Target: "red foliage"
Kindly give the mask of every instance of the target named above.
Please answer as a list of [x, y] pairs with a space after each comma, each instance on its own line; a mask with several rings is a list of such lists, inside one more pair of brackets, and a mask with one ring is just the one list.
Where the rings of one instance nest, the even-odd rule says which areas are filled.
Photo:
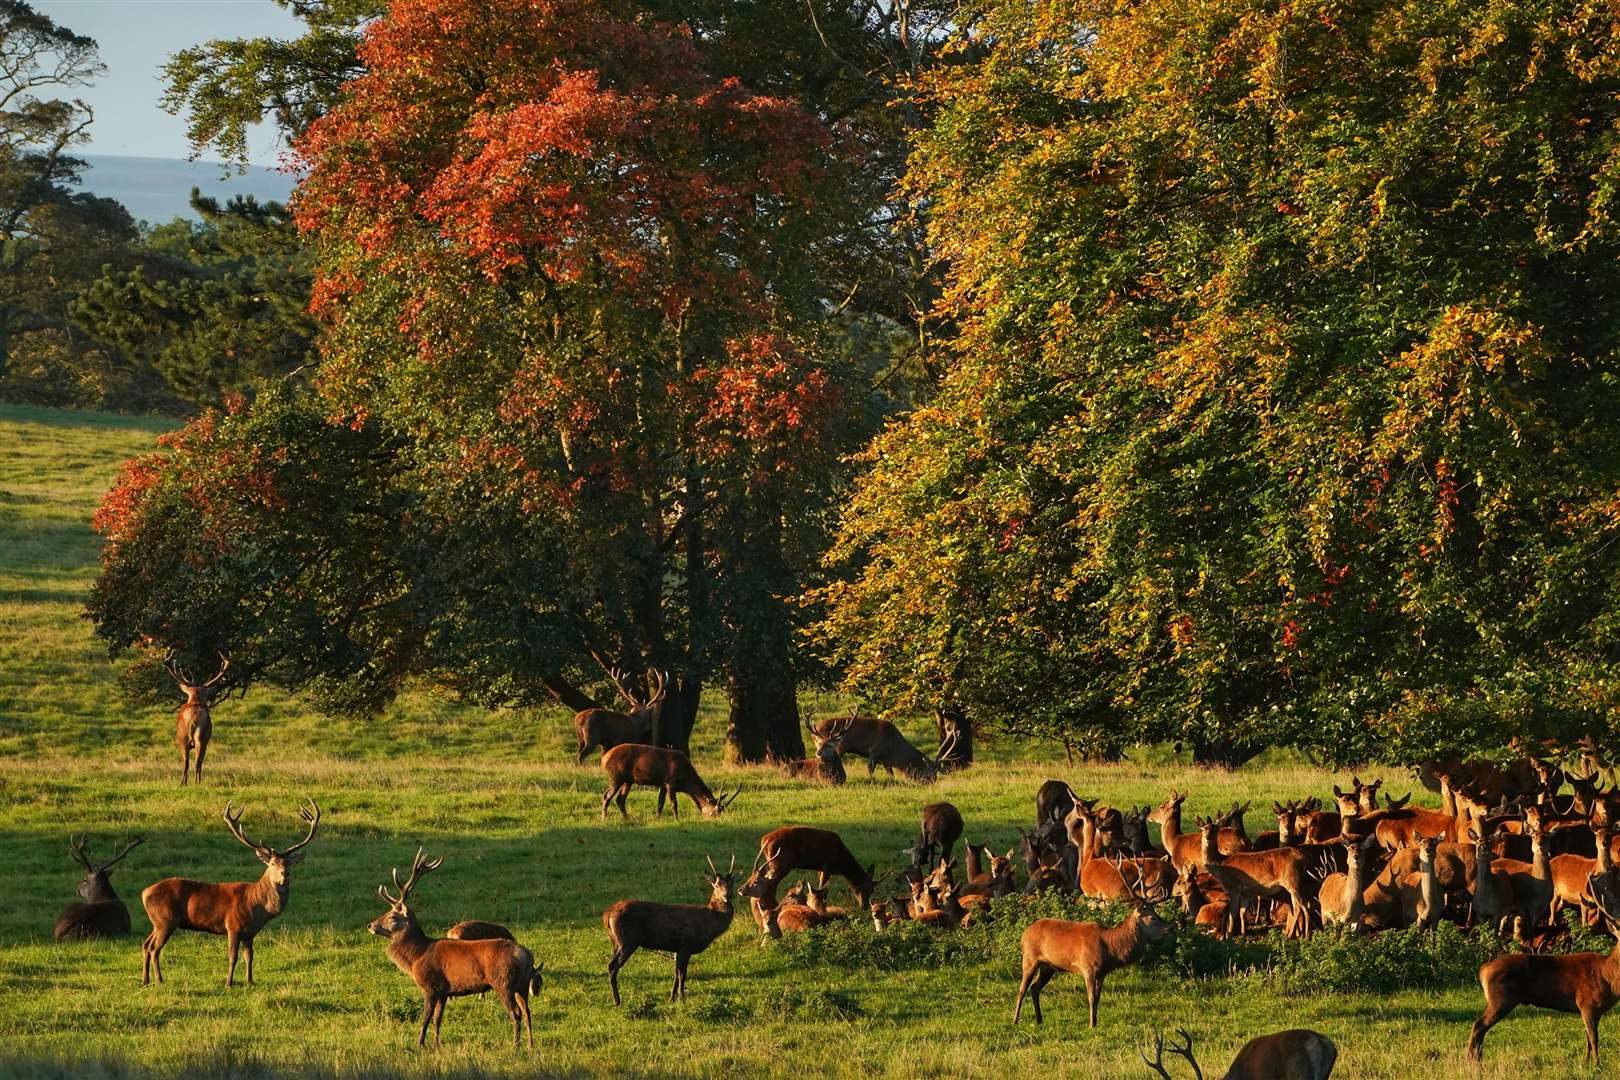
[[165, 458], [159, 454], [148, 454], [126, 460], [116, 481], [104, 496], [92, 519], [93, 528], [107, 539], [110, 544], [117, 544], [130, 537], [139, 525], [140, 515], [146, 496], [160, 480]]
[[762, 333], [729, 343], [727, 362], [697, 370], [694, 381], [707, 392], [699, 431], [708, 452], [728, 456], [747, 450], [774, 472], [791, 471], [826, 443], [828, 432], [837, 421], [842, 400], [840, 388], [826, 370], [778, 335]]

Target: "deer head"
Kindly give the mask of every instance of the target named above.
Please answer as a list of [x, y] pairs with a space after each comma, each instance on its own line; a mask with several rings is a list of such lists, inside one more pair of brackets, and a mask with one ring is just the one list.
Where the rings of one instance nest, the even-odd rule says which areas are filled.
[[412, 927], [415, 921], [408, 903], [408, 897], [423, 876], [435, 870], [442, 864], [443, 858], [425, 859], [423, 850], [420, 846], [416, 853], [407, 879], [403, 884], [399, 881], [397, 868], [392, 869], [392, 879], [396, 890], [396, 894], [390, 894], [384, 884], [378, 887], [378, 895], [388, 906], [388, 911], [368, 925], [369, 932], [381, 936], [389, 936]]
[[710, 873], [703, 876], [711, 889], [710, 906], [723, 908], [729, 910], [738, 891], [737, 886], [738, 875], [735, 869], [735, 858], [733, 854], [728, 871], [723, 873], [718, 870], [711, 857], [706, 855]]
[[636, 719], [648, 738], [651, 737], [659, 719], [667, 694], [668, 673], [649, 668], [644, 677], [646, 690], [640, 695], [631, 689], [625, 672], [618, 668], [608, 670], [609, 679], [629, 709], [628, 715]]
[[165, 668], [176, 681], [189, 704], [207, 705], [217, 696], [229, 689], [229, 684], [221, 684], [231, 663], [224, 652], [219, 652], [220, 668], [208, 680], [199, 682], [179, 666], [176, 651], [171, 649], [166, 656], [164, 662]]
[[306, 835], [303, 839], [287, 848], [279, 850], [255, 842], [246, 836], [240, 825], [243, 810], [236, 810], [233, 815], [233, 804], [228, 802], [224, 812], [224, 819], [230, 832], [242, 843], [252, 849], [257, 857], [266, 865], [266, 876], [277, 886], [285, 886], [289, 869], [302, 861], [304, 857], [301, 851], [315, 836], [321, 816], [318, 806], [311, 800], [307, 800], [308, 808], [300, 808], [299, 814], [308, 827]]
[[97, 864], [87, 851], [88, 836], [70, 839], [70, 854], [87, 872], [77, 885], [77, 894], [87, 902], [97, 902], [112, 897], [109, 877], [111, 869], [128, 855], [133, 848], [144, 842], [144, 838], [137, 837], [127, 843], [123, 850], [106, 862]]

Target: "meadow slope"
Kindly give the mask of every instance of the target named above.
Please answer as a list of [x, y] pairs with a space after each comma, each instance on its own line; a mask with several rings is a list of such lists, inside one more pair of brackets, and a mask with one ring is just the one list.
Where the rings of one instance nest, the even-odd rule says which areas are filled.
[[[161, 423], [0, 406], [0, 931], [0, 1076], [556, 1076], [1137, 1077], [1148, 1075], [1135, 1054], [1155, 1028], [1185, 1025], [1195, 1034], [1206, 1074], [1216, 1076], [1247, 1036], [1288, 1026], [1311, 1025], [1339, 1042], [1341, 1078], [1561, 1077], [1578, 1074], [1583, 1042], [1576, 1019], [1526, 1011], [1492, 1031], [1483, 1070], [1461, 1055], [1481, 995], [1466, 977], [1387, 995], [1284, 992], [1252, 972], [1189, 980], [1164, 966], [1110, 976], [1097, 1031], [1086, 1028], [1079, 979], [1061, 976], [1049, 989], [1046, 1025], [1010, 1025], [1017, 961], [1005, 948], [939, 959], [923, 950], [878, 964], [807, 964], [803, 951], [762, 943], [745, 916], [692, 966], [687, 1004], [668, 1005], [669, 959], [640, 953], [621, 976], [625, 1007], [609, 1006], [600, 910], [621, 896], [700, 901], [704, 855], [749, 862], [761, 832], [790, 821], [836, 827], [862, 859], [893, 866], [924, 802], [944, 797], [963, 809], [970, 836], [1004, 849], [1031, 814], [1033, 789], [1051, 774], [1121, 806], [1159, 800], [1172, 783], [1191, 791], [1188, 813], [1207, 812], [1223, 801], [1325, 795], [1333, 778], [1304, 764], [1276, 761], [1230, 774], [1197, 772], [1161, 755], [1118, 766], [1064, 769], [1058, 761], [1017, 760], [982, 766], [929, 787], [869, 778], [857, 762], [844, 789], [793, 786], [766, 769], [726, 769], [718, 763], [719, 711], [704, 715], [697, 763], [713, 784], [746, 788], [722, 820], [654, 818], [650, 791], [632, 796], [630, 821], [600, 820], [601, 771], [572, 765], [563, 713], [499, 714], [460, 707], [423, 690], [369, 724], [332, 723], [300, 703], [263, 690], [217, 709], [208, 783], [181, 790], [171, 743], [173, 711], [132, 708], [118, 697], [114, 670], [78, 613], [96, 564], [89, 517], [123, 457], [150, 447]], [[505, 1015], [491, 998], [458, 999], [447, 1008], [442, 1051], [415, 1051], [419, 996], [364, 928], [382, 909], [374, 890], [420, 845], [447, 858], [412, 899], [430, 933], [464, 917], [503, 920], [546, 963], [547, 985], [534, 1003], [537, 1054], [513, 1055]], [[280, 844], [297, 837], [296, 799], [306, 794], [321, 802], [326, 823], [293, 876], [289, 909], [259, 937], [256, 986], [225, 990], [223, 939], [181, 934], [167, 947], [165, 986], [140, 987], [141, 887], [169, 873], [233, 881], [258, 869], [219, 821], [227, 797], [248, 808], [243, 824], [254, 838]], [[64, 947], [50, 942], [50, 926], [78, 880], [66, 843], [73, 832], [91, 832], [103, 847], [130, 833], [147, 837], [113, 878], [133, 910], [136, 932], [127, 940]]]

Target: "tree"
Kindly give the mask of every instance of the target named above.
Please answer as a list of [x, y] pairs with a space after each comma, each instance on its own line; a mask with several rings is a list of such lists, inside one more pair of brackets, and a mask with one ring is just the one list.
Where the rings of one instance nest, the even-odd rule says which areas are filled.
[[892, 705], [928, 705], [949, 685], [970, 710], [1004, 728], [1052, 734], [1097, 750], [1140, 738], [1189, 742], [1200, 760], [1231, 763], [1274, 743], [1316, 747], [1335, 757], [1409, 759], [1501, 748], [1514, 733], [1562, 738], [1616, 732], [1617, 449], [1615, 147], [1620, 141], [1614, 19], [1582, 0], [1450, 6], [1426, 0], [1350, 5], [1147, 2], [986, 4], [973, 39], [984, 59], [929, 80], [937, 117], [912, 160], [910, 185], [931, 207], [931, 237], [951, 267], [945, 302], [963, 329], [939, 398], [888, 429], [869, 451], [832, 557], [849, 578], [817, 594], [829, 607], [816, 635], [855, 686], [889, 688]]
[[238, 196], [224, 206], [193, 191], [192, 204], [203, 220], [200, 225], [179, 219], [146, 235], [140, 262], [127, 269], [110, 267], [72, 302], [73, 317], [91, 334], [162, 373], [179, 394], [199, 405], [220, 404], [227, 393], [248, 391], [261, 380], [289, 375], [312, 362], [315, 325], [307, 311], [313, 275], [311, 258], [299, 240], [289, 212], [279, 204]]

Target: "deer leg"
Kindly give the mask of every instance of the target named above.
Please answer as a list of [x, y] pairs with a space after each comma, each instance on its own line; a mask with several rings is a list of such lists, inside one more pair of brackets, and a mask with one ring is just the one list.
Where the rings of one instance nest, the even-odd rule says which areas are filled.
[[162, 930], [154, 929], [152, 936], [151, 959], [157, 982], [160, 984], [164, 982], [161, 966], [161, 952], [173, 930], [165, 926]]
[[609, 964], [609, 976], [613, 1002], [616, 1007], [621, 1002], [617, 978], [618, 972], [634, 952], [634, 948], [626, 949], [620, 948], [615, 950]]
[[239, 934], [234, 931], [229, 931], [227, 937], [229, 960], [227, 978], [227, 987], [234, 987], [234, 976], [238, 961], [240, 942]]
[[661, 817], [663, 812], [668, 791], [667, 787], [660, 787], [657, 797], [657, 807], [656, 814]]
[[442, 1045], [441, 1038], [441, 1029], [444, 1012], [448, 1000], [446, 996], [440, 996], [437, 1001], [434, 1017], [434, 1027], [435, 1049], [440, 1049]]
[[533, 1051], [532, 1018], [527, 994], [519, 992], [516, 996], [517, 1001], [521, 1011], [521, 1017], [527, 1033], [528, 1050]]
[[1098, 1023], [1098, 1009], [1103, 982], [1103, 975], [1099, 973], [1094, 976], [1087, 975], [1085, 979], [1089, 1012], [1089, 1020], [1091, 1028], [1096, 1028]]
[[1587, 1050], [1593, 1069], [1596, 1070], [1600, 1064], [1598, 1052], [1598, 1023], [1600, 1016], [1598, 1010], [1589, 1006], [1582, 1010], [1582, 1018], [1587, 1038]]
[[189, 741], [182, 742], [182, 786], [188, 785], [191, 768], [191, 747]]
[[601, 818], [606, 819], [609, 806], [617, 789], [615, 786], [610, 786], [604, 795], [601, 808]]
[[627, 782], [619, 788], [616, 798], [617, 805], [621, 812], [621, 817], [627, 820], [628, 816], [626, 804], [629, 792], [633, 786], [631, 782]]
[[577, 752], [577, 764], [581, 766], [585, 765], [592, 746], [583, 736], [580, 740]]
[[420, 1027], [418, 1044], [419, 1049], [425, 1047], [425, 1043], [427, 1032], [435, 1011], [435, 1002], [432, 995], [428, 993], [425, 997], [424, 1009]]
[[[1025, 966], [1020, 986], [1015, 1002], [1015, 1013], [1013, 1021], [1016, 1025], [1020, 1018], [1022, 1006], [1026, 995], [1036, 981], [1042, 969], [1039, 961]], [[1034, 1001], [1037, 1012], [1037, 1023], [1041, 1022], [1038, 1016], [1038, 1001]]]
[[688, 954], [677, 952], [674, 959], [674, 975], [670, 999], [673, 1003], [683, 996], [683, 985], [687, 955]]
[[246, 957], [246, 973], [247, 983], [251, 986], [253, 983], [254, 961], [254, 946], [252, 937], [247, 937], [243, 941]]
[[678, 793], [672, 788], [668, 789], [669, 800], [675, 820], [679, 820]]
[[202, 780], [204, 759], [206, 754], [207, 746], [207, 740], [199, 740], [197, 747], [197, 753], [194, 776], [196, 782], [200, 784]]
[[1492, 1000], [1487, 993], [1487, 1008], [1476, 1020], [1472, 1027], [1468, 1045], [1468, 1056], [1476, 1060], [1482, 1059], [1483, 1042], [1487, 1031], [1513, 1011], [1514, 1005]]

